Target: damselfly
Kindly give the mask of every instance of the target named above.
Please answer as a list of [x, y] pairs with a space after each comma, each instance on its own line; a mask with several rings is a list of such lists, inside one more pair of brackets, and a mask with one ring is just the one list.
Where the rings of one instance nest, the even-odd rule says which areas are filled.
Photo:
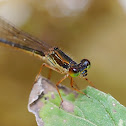
[[85, 94], [73, 86], [73, 78], [78, 76], [85, 79], [87, 81], [88, 81], [91, 86], [93, 86], [93, 84], [86, 78], [87, 74], [87, 71], [90, 67], [90, 61], [86, 59], [83, 59], [79, 62], [81, 63], [77, 63], [73, 60], [66, 54], [60, 49], [57, 47], [53, 47], [46, 43], [36, 38], [25, 32], [20, 30], [14, 26], [12, 24], [8, 23], [0, 17], [0, 43], [26, 52], [34, 55], [37, 56], [43, 60], [43, 58], [46, 62], [47, 63], [43, 63], [40, 69], [38, 76], [39, 76], [41, 72], [43, 67], [47, 67], [51, 70], [53, 70], [65, 75], [64, 76], [61, 80], [56, 83], [56, 88], [58, 92], [62, 102], [63, 102], [63, 100], [59, 91], [58, 86], [59, 84], [67, 78], [69, 78], [71, 82], [70, 83], [71, 87], [75, 90], [81, 93]]

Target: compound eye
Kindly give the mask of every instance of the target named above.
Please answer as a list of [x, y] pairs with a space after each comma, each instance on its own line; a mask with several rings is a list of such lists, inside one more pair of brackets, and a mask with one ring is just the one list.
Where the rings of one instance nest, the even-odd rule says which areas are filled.
[[80, 71], [76, 68], [70, 68], [69, 71], [73, 73], [78, 73]]
[[73, 77], [79, 76], [80, 73], [78, 68], [70, 68], [69, 71], [70, 76]]
[[82, 59], [84, 60], [81, 60], [81, 64], [82, 64], [88, 68], [86, 69], [89, 69], [91, 65], [90, 61], [86, 59]]

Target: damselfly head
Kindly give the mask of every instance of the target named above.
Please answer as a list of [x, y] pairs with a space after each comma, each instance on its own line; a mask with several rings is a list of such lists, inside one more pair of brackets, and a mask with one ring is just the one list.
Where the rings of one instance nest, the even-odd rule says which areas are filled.
[[86, 59], [82, 59], [80, 63], [79, 64], [75, 64], [69, 68], [69, 73], [71, 77], [74, 77], [79, 76], [79, 75], [84, 77], [87, 76], [87, 71], [90, 67], [91, 65], [90, 61]]

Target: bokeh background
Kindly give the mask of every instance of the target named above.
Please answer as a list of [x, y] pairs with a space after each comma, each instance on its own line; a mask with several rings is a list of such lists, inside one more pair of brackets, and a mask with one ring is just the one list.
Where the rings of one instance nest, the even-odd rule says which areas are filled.
[[[90, 60], [92, 65], [88, 73], [88, 77], [94, 84], [98, 89], [105, 92], [110, 94], [118, 100], [122, 104], [126, 106], [126, 40], [126, 0], [103, 0], [105, 1], [97, 0], [21, 0], [0, 0], [0, 15], [5, 17], [11, 22], [25, 31], [33, 35], [38, 37], [44, 41], [51, 44], [59, 47], [65, 52], [71, 56], [75, 61], [79, 62], [81, 59], [86, 58]], [[20, 126], [24, 125], [31, 126], [36, 126], [35, 118], [32, 114], [28, 112], [27, 107], [28, 99], [31, 88], [32, 88], [35, 77], [37, 74], [42, 63], [42, 61], [37, 58], [24, 53], [24, 52], [17, 51], [10, 48], [2, 47], [0, 45], [0, 126]], [[75, 77], [75, 80], [78, 85], [80, 89], [86, 88], [88, 83]], [[56, 77], [60, 78], [63, 76], [53, 72], [51, 80], [55, 83], [58, 79]], [[46, 68], [42, 73], [45, 77], [49, 71]], [[64, 84], [69, 86], [69, 81], [65, 81]]]

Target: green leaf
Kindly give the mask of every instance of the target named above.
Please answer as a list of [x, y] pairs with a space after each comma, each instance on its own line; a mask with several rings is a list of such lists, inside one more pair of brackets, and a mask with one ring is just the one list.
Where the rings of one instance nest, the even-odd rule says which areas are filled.
[[110, 95], [108, 94], [106, 94], [96, 89], [91, 87], [87, 87], [87, 89], [83, 91], [90, 97], [88, 97], [82, 94], [76, 97], [72, 93], [70, 94], [65, 95], [60, 89], [60, 91], [64, 101], [63, 104], [63, 106], [59, 108], [60, 103], [61, 101], [58, 94], [56, 93], [53, 94], [53, 98], [52, 99], [52, 94], [51, 92], [43, 96], [47, 98], [47, 100], [44, 98], [41, 99], [43, 105], [40, 109], [39, 113], [39, 117], [42, 118], [43, 122], [44, 122], [44, 126], [126, 126], [126, 108], [122, 105], [115, 99]]

